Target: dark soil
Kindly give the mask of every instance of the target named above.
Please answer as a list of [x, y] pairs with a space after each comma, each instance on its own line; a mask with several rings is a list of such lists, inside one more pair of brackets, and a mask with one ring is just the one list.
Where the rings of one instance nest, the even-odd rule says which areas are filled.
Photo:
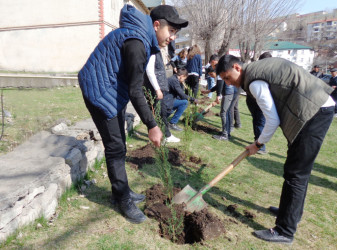
[[[143, 165], [148, 164], [154, 164], [155, 162], [155, 151], [152, 145], [150, 143], [138, 149], [130, 151], [128, 151], [126, 161], [127, 162], [129, 163], [131, 167], [137, 170], [141, 169]], [[169, 150], [168, 161], [174, 166], [181, 166], [179, 165], [185, 164], [189, 162], [194, 164], [198, 164], [202, 163], [200, 158], [195, 156], [190, 156], [188, 159], [179, 149], [175, 148], [169, 148]]]
[[247, 210], [245, 210], [243, 211], [246, 218], [252, 219], [256, 218], [256, 215], [253, 213]]
[[[172, 209], [167, 204], [168, 202], [167, 197], [164, 193], [163, 188], [159, 183], [146, 191], [146, 208], [144, 212], [148, 217], [156, 219], [159, 223], [159, 232], [161, 236], [178, 244], [191, 244], [205, 240], [215, 239], [226, 232], [223, 222], [218, 218], [210, 213], [206, 208], [201, 211], [190, 213], [184, 211], [184, 204], [179, 204], [181, 205], [174, 204]], [[178, 225], [180, 220], [181, 225], [178, 229], [179, 234], [174, 236], [170, 232], [170, 228], [172, 228], [172, 224]], [[174, 193], [181, 191], [175, 188]], [[175, 216], [172, 216], [172, 211], [174, 209]]]

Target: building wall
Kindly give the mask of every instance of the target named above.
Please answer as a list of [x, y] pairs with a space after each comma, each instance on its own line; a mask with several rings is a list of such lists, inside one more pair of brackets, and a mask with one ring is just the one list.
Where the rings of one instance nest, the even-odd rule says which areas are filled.
[[288, 60], [302, 67], [307, 70], [311, 70], [314, 57], [314, 51], [309, 49], [297, 50], [298, 49], [294, 49], [290, 50], [276, 50], [270, 51], [273, 57], [280, 57]]
[[[268, 51], [272, 54], [272, 57], [278, 57], [286, 59], [302, 67], [306, 70], [311, 70], [312, 68], [313, 61], [314, 57], [314, 51], [309, 49], [290, 49], [288, 50], [268, 50], [262, 51], [262, 53]], [[231, 49], [228, 53], [237, 57], [240, 57], [240, 51], [237, 49]], [[253, 53], [251, 53], [251, 58], [253, 55]]]
[[[125, 2], [131, 3], [138, 8], [143, 8], [138, 0], [129, 1], [121, 0], [28, 0], [0, 0], [0, 70], [11, 71], [48, 72], [77, 72], [83, 65], [99, 41], [112, 30], [119, 26], [119, 19], [120, 11]], [[142, 13], [148, 10], [141, 9]]]

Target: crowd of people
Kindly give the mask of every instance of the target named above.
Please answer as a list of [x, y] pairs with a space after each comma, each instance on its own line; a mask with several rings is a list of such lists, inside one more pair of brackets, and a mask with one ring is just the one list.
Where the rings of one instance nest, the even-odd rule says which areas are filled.
[[[126, 156], [125, 115], [126, 105], [130, 100], [148, 130], [148, 137], [157, 148], [162, 144], [163, 134], [166, 142], [179, 142], [180, 139], [172, 135], [170, 130], [181, 131], [178, 122], [189, 103], [198, 104], [199, 87], [202, 76], [202, 66], [201, 51], [198, 45], [191, 46], [188, 50], [184, 49], [176, 55], [171, 51], [171, 64], [174, 75], [167, 79], [165, 67], [160, 49], [169, 46], [174, 49], [173, 42], [178, 31], [188, 25], [188, 21], [181, 18], [174, 7], [167, 5], [161, 5], [153, 9], [148, 17], [129, 5], [125, 5], [121, 11], [120, 28], [110, 32], [98, 45], [78, 74], [79, 81], [85, 103], [100, 134], [105, 148], [105, 155], [112, 194], [111, 202], [118, 206], [125, 218], [134, 223], [142, 223], [147, 218], [136, 205], [144, 200], [146, 196], [133, 192], [129, 187], [125, 164]], [[222, 124], [221, 133], [213, 136], [214, 139], [225, 141], [231, 138], [232, 129], [241, 127], [238, 106], [239, 93], [243, 89], [247, 94], [246, 102], [253, 119], [254, 142], [246, 147], [250, 155], [258, 153], [266, 153], [265, 145], [280, 126], [288, 141], [287, 159], [284, 165], [284, 180], [279, 207], [273, 207], [273, 212], [278, 213], [274, 228], [254, 232], [255, 236], [266, 241], [287, 243], [291, 243], [302, 215], [304, 202], [311, 170], [327, 131], [337, 110], [335, 103], [337, 96], [337, 68], [330, 69], [332, 76], [330, 86], [317, 78], [322, 76], [314, 70], [311, 74], [295, 64], [280, 58], [275, 58], [268, 53], [261, 55], [258, 61], [245, 65], [235, 56], [227, 55], [220, 57], [212, 55], [206, 67], [207, 90], [200, 91], [212, 99], [212, 92], [216, 92], [215, 102], [221, 104], [220, 115]], [[155, 119], [153, 107], [161, 116], [164, 126], [160, 128]], [[150, 91], [151, 97], [144, 95], [143, 85]], [[155, 103], [148, 104], [154, 97]]]

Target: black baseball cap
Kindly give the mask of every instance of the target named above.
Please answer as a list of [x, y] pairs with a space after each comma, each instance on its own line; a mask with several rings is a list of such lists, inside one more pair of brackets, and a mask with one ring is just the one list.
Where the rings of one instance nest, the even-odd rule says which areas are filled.
[[152, 10], [150, 14], [151, 17], [153, 22], [160, 19], [164, 19], [169, 22], [169, 24], [180, 29], [180, 28], [184, 28], [188, 26], [188, 21], [179, 17], [179, 15], [177, 11], [173, 6], [167, 5], [159, 5]]

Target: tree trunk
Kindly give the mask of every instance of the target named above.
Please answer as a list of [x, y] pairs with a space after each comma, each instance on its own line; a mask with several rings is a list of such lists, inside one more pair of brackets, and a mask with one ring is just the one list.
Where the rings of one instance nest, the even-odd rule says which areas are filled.
[[206, 65], [209, 61], [210, 57], [212, 53], [211, 48], [210, 39], [206, 39], [205, 44], [205, 63]]

